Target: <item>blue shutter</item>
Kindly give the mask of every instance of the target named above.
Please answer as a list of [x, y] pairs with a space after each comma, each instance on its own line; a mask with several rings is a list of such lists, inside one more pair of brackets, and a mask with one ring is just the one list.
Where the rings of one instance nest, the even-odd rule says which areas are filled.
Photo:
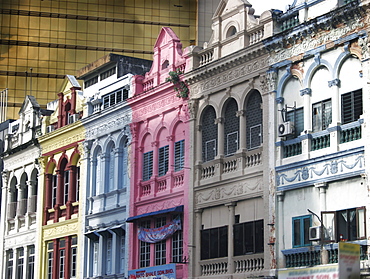
[[175, 142], [175, 171], [179, 171], [183, 169], [184, 167], [184, 148], [185, 140], [182, 140]]
[[150, 179], [152, 175], [153, 159], [153, 151], [149, 151], [149, 152], [142, 154], [144, 155], [143, 162], [143, 181], [146, 181]]
[[169, 151], [169, 147], [167, 144], [166, 146], [159, 148], [158, 163], [158, 175], [161, 176], [165, 175], [167, 173], [168, 169], [168, 163]]

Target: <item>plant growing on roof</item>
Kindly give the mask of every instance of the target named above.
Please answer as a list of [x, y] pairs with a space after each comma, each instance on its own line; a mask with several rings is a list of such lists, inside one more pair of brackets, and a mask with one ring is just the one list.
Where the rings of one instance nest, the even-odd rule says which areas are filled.
[[177, 71], [170, 71], [169, 73], [169, 77], [166, 78], [166, 82], [170, 82], [174, 85], [174, 89], [177, 93], [176, 96], [180, 98], [187, 98], [189, 93], [189, 90], [187, 86], [184, 81], [181, 81], [179, 76], [184, 73], [178, 69], [175, 70]]

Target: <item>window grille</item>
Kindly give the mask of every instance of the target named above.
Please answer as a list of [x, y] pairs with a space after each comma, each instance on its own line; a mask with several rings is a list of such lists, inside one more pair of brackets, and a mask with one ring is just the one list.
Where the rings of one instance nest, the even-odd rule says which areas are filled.
[[[150, 266], [150, 243], [140, 241], [140, 267], [146, 267]], [[140, 226], [144, 228], [150, 228], [150, 221], [149, 220], [141, 222]]]
[[27, 272], [28, 276], [27, 279], [34, 279], [34, 275], [35, 257], [35, 247], [33, 245], [28, 247], [28, 263]]
[[203, 161], [205, 162], [213, 160], [217, 154], [217, 148], [216, 150], [217, 143], [218, 131], [218, 127], [215, 123], [216, 115], [214, 108], [210, 106], [208, 107], [207, 107], [202, 118], [202, 143]]
[[303, 108], [299, 108], [290, 111], [286, 113], [286, 120], [294, 123], [294, 133], [293, 135], [289, 135], [288, 134], [287, 139], [292, 139], [298, 137], [304, 130], [304, 110]]
[[[248, 151], [249, 150], [260, 146], [263, 140], [262, 134], [263, 126], [262, 121], [263, 121], [262, 98], [258, 91], [254, 90], [250, 95], [247, 102], [245, 110], [246, 110], [246, 124], [247, 135], [246, 142]], [[251, 128], [256, 127], [256, 126], [260, 125], [259, 132]]]
[[227, 143], [226, 154], [227, 156], [232, 155], [238, 150], [239, 146], [238, 136], [238, 132], [235, 132], [227, 134]]
[[[158, 265], [162, 265], [166, 264], [166, 240], [162, 240], [162, 241], [156, 243], [155, 246], [155, 264]], [[156, 228], [166, 225], [166, 217], [156, 218]]]
[[18, 250], [17, 248], [17, 264], [16, 277], [17, 279], [21, 279], [23, 278], [24, 260], [24, 250], [23, 248], [19, 248]]
[[70, 274], [71, 278], [76, 278], [77, 274], [77, 237], [75, 236], [73, 236], [71, 240], [71, 259]]
[[120, 89], [114, 92], [108, 94], [103, 97], [103, 108], [105, 109], [110, 107], [127, 99], [128, 97], [128, 90], [123, 88]]
[[116, 72], [116, 67], [112, 68], [100, 74], [100, 80], [103, 80], [115, 74]]
[[238, 108], [236, 101], [234, 99], [230, 99], [227, 104], [225, 109], [224, 118], [224, 154], [227, 156], [233, 155], [238, 149], [239, 147], [239, 134], [240, 118], [236, 116], [236, 115]]
[[98, 83], [98, 76], [96, 76], [86, 81], [85, 82], [85, 88], [87, 88], [97, 83]]
[[66, 203], [67, 205], [69, 190], [69, 172], [70, 171], [66, 170], [64, 172], [64, 200], [63, 200], [65, 205]]

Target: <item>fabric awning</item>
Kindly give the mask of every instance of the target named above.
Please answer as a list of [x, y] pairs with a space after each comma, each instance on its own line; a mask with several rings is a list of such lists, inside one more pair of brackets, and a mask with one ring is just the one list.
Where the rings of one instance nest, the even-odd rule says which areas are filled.
[[170, 213], [176, 213], [174, 212], [182, 213], [183, 211], [183, 205], [179, 206], [178, 206], [171, 208], [157, 211], [143, 214], [135, 216], [130, 217], [125, 221], [128, 222], [133, 222], [137, 220], [145, 217], [149, 217], [151, 216], [163, 214]]

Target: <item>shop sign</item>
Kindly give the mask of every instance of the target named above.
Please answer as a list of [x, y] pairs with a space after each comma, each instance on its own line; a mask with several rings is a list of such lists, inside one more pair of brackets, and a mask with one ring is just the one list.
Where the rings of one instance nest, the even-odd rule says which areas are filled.
[[133, 270], [128, 271], [129, 279], [138, 279], [136, 278], [145, 279], [176, 279], [176, 264], [169, 264], [165, 265], [150, 267]]

